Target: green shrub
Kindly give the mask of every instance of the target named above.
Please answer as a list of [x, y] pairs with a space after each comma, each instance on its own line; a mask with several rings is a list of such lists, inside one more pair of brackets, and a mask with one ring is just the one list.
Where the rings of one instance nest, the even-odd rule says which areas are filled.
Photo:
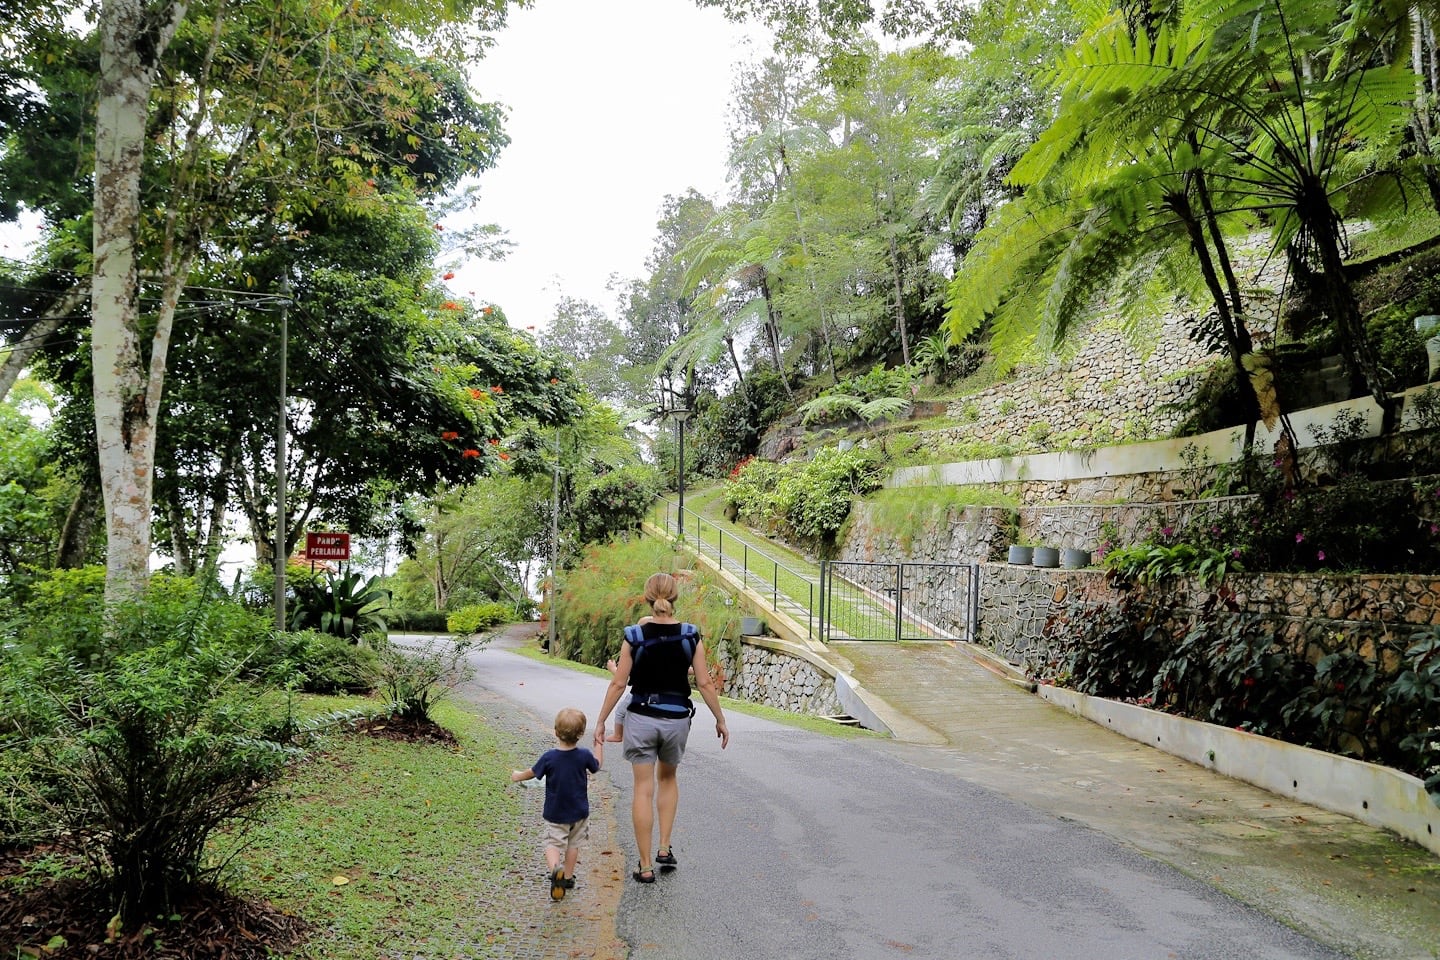
[[446, 627], [449, 632], [462, 636], [469, 636], [514, 619], [514, 609], [509, 603], [492, 602], [483, 604], [468, 606], [448, 615]]
[[445, 632], [449, 630], [448, 621], [449, 614], [443, 611], [392, 611], [387, 612], [385, 620], [389, 631], [395, 633], [432, 632]]
[[203, 607], [205, 628], [238, 657], [262, 669], [270, 642], [271, 627], [267, 616], [249, 610], [211, 586], [203, 585], [192, 579], [159, 574], [152, 578], [145, 594], [145, 605], [125, 604], [112, 611], [112, 623], [108, 630], [104, 616], [104, 567], [93, 566], [74, 570], [57, 570], [33, 584], [31, 597], [20, 614], [17, 637], [25, 648], [37, 652], [50, 651], [75, 660], [82, 666], [102, 666], [118, 654], [144, 648], [167, 639], [176, 624], [197, 617], [196, 611]]
[[848, 517], [853, 498], [874, 491], [880, 486], [881, 466], [878, 460], [858, 448], [842, 451], [837, 447], [825, 447], [810, 460], [799, 464], [776, 465], [763, 461], [750, 461], [726, 489], [727, 502], [734, 505], [740, 518], [752, 525], [814, 549], [823, 554], [833, 550], [836, 537]]
[[681, 581], [675, 616], [699, 626], [713, 668], [721, 647], [738, 642], [740, 611], [708, 568], [691, 568], [692, 558], [661, 542], [648, 539], [588, 547], [575, 567], [564, 572], [559, 587], [556, 628], [563, 649], [556, 652], [598, 667], [621, 650], [623, 628], [650, 612], [643, 598], [644, 580], [657, 571], [673, 573]]
[[[56, 643], [32, 655], [13, 651], [0, 668], [0, 774], [8, 777], [5, 794], [23, 793], [27, 804], [41, 813], [52, 842], [85, 858], [92, 878], [108, 892], [112, 907], [127, 923], [163, 912], [211, 874], [202, 861], [206, 844], [215, 831], [256, 808], [292, 753], [264, 736], [271, 717], [255, 687], [241, 680], [249, 637], [231, 635], [236, 605], [198, 593], [189, 607], [176, 601], [182, 582], [159, 578], [142, 599], [115, 607], [104, 631], [106, 658], [83, 660]], [[99, 610], [76, 607], [76, 635], [100, 636]], [[62, 614], [49, 611], [52, 628]]]
[[448, 697], [455, 687], [473, 677], [473, 668], [468, 661], [468, 653], [482, 645], [485, 641], [432, 639], [418, 645], [403, 646], [386, 640], [378, 644], [377, 685], [388, 699], [390, 715], [412, 722], [433, 722], [431, 712], [436, 705]]
[[642, 465], [619, 468], [590, 480], [576, 497], [574, 511], [578, 524], [580, 542], [585, 543], [603, 542], [616, 535], [638, 530], [641, 522], [659, 490], [659, 479], [654, 467]]
[[346, 572], [342, 574], [327, 574], [321, 579], [294, 583], [294, 598], [287, 617], [287, 624], [291, 630], [313, 629], [343, 637], [357, 637], [371, 631], [386, 629], [382, 613], [390, 604], [390, 592], [378, 586], [378, 576], [363, 580], [361, 573]]
[[368, 693], [373, 687], [379, 659], [371, 646], [317, 631], [300, 631], [286, 634], [282, 641], [287, 646], [288, 662], [293, 665], [295, 683], [302, 692], [320, 694], [349, 693]]

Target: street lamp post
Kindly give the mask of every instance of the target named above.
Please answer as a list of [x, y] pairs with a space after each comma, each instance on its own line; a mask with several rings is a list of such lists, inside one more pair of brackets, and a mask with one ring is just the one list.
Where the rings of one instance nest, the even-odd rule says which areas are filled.
[[688, 383], [686, 388], [679, 390], [669, 387], [661, 387], [661, 418], [673, 418], [677, 425], [678, 452], [677, 457], [677, 480], [678, 508], [677, 529], [679, 540], [684, 541], [684, 493], [685, 479], [684, 456], [685, 425], [692, 412], [689, 402]]

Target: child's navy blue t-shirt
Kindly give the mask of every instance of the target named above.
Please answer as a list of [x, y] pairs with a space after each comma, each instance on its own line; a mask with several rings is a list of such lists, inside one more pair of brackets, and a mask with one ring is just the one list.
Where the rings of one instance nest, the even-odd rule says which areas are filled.
[[532, 768], [535, 777], [545, 779], [545, 798], [542, 815], [547, 822], [562, 824], [575, 823], [588, 817], [589, 811], [587, 773], [599, 772], [600, 763], [588, 749], [577, 747], [569, 750], [553, 749], [545, 752]]

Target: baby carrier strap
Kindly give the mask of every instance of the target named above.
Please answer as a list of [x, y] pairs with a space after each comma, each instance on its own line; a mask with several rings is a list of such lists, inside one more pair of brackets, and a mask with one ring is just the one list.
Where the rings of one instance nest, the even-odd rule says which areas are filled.
[[699, 639], [699, 632], [696, 626], [687, 622], [683, 622], [678, 636], [670, 635], [658, 637], [646, 637], [641, 625], [637, 624], [624, 627], [624, 639], [632, 646], [632, 664], [637, 663], [647, 648], [657, 643], [670, 642], [677, 640], [681, 643], [687, 661], [693, 658]]

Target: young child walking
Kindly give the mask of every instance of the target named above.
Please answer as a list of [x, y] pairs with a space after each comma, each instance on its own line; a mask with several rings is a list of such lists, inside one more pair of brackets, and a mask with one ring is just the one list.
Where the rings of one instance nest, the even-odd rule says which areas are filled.
[[588, 776], [600, 770], [603, 757], [603, 744], [597, 742], [594, 752], [576, 746], [586, 730], [587, 720], [585, 714], [576, 708], [564, 708], [556, 715], [554, 726], [557, 747], [545, 752], [530, 769], [511, 771], [512, 783], [543, 777], [545, 785], [545, 797], [542, 814], [545, 821], [544, 842], [545, 855], [550, 875], [550, 897], [557, 901], [563, 899], [568, 889], [572, 888], [581, 843], [586, 839], [589, 813]]

